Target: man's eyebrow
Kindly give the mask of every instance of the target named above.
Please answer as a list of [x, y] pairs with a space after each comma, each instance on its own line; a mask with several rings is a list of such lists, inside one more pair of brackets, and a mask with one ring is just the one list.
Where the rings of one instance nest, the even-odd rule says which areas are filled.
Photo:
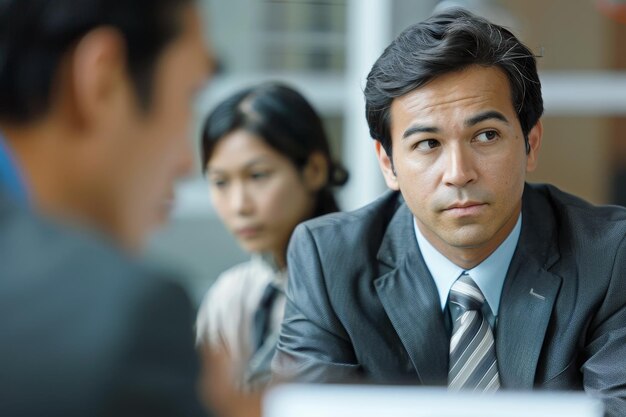
[[410, 127], [405, 131], [403, 135], [403, 139], [404, 139], [414, 134], [419, 133], [439, 133], [439, 128], [432, 126], [419, 125], [415, 125]]
[[474, 116], [468, 119], [464, 123], [466, 127], [470, 127], [480, 123], [487, 120], [494, 119], [499, 120], [509, 125], [509, 120], [501, 113], [497, 111], [485, 111]]
[[[466, 120], [464, 123], [466, 127], [470, 127], [487, 120], [494, 119], [499, 120], [509, 125], [509, 120], [501, 113], [497, 111], [492, 110], [480, 113]], [[439, 133], [440, 129], [434, 126], [422, 125], [414, 125], [406, 129], [403, 135], [403, 139], [417, 133]]]

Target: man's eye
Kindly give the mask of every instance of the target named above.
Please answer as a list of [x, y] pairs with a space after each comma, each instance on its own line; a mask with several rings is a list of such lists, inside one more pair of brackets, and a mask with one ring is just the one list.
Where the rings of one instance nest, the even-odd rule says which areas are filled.
[[415, 149], [421, 150], [422, 151], [426, 151], [431, 150], [440, 146], [440, 142], [437, 140], [433, 139], [429, 139], [427, 140], [423, 140], [417, 143], [415, 147]]
[[476, 140], [479, 142], [483, 142], [484, 143], [493, 141], [499, 138], [499, 135], [497, 131], [493, 130], [490, 130], [483, 132], [476, 136]]

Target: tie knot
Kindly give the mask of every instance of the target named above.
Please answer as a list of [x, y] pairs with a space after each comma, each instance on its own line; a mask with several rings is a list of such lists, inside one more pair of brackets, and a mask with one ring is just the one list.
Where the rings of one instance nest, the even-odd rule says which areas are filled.
[[449, 295], [449, 302], [456, 304], [465, 311], [474, 310], [480, 310], [485, 301], [484, 296], [475, 282], [468, 274], [465, 273], [459, 277], [452, 286]]

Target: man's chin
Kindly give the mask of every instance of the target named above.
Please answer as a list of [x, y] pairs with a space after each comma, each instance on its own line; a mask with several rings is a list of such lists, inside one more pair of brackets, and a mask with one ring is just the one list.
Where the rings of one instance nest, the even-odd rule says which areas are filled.
[[444, 239], [448, 245], [460, 249], [476, 249], [482, 247], [490, 241], [490, 237], [484, 227], [480, 225], [473, 224], [471, 225], [463, 226], [456, 231], [445, 236]]

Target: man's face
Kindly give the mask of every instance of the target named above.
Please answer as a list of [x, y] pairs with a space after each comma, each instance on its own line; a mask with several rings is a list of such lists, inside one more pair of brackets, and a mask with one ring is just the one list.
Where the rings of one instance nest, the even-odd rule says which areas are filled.
[[140, 245], [147, 232], [165, 217], [173, 196], [172, 190], [176, 179], [188, 173], [192, 166], [193, 157], [190, 138], [193, 118], [193, 105], [195, 96], [207, 80], [210, 60], [203, 43], [200, 19], [195, 8], [190, 7], [183, 15], [181, 33], [164, 49], [157, 61], [153, 77], [151, 101], [147, 110], [140, 107], [133, 87], [127, 73], [123, 78], [123, 92], [99, 129], [99, 150], [90, 154], [97, 164], [85, 169], [91, 176], [89, 184], [95, 188], [89, 193], [93, 204], [97, 203], [100, 207], [91, 209], [100, 211], [94, 214], [109, 232], [128, 246], [136, 247]]
[[521, 209], [521, 198], [527, 171], [534, 169], [541, 138], [541, 123], [537, 124], [529, 134], [531, 150], [527, 156], [524, 138], [511, 98], [510, 86], [506, 75], [496, 67], [473, 66], [462, 71], [443, 75], [393, 101], [391, 108], [391, 124], [393, 172], [391, 162], [378, 143], [377, 148], [380, 163], [388, 185], [401, 191], [422, 233], [436, 248], [459, 266], [470, 268], [483, 260], [497, 248], [514, 227]]

